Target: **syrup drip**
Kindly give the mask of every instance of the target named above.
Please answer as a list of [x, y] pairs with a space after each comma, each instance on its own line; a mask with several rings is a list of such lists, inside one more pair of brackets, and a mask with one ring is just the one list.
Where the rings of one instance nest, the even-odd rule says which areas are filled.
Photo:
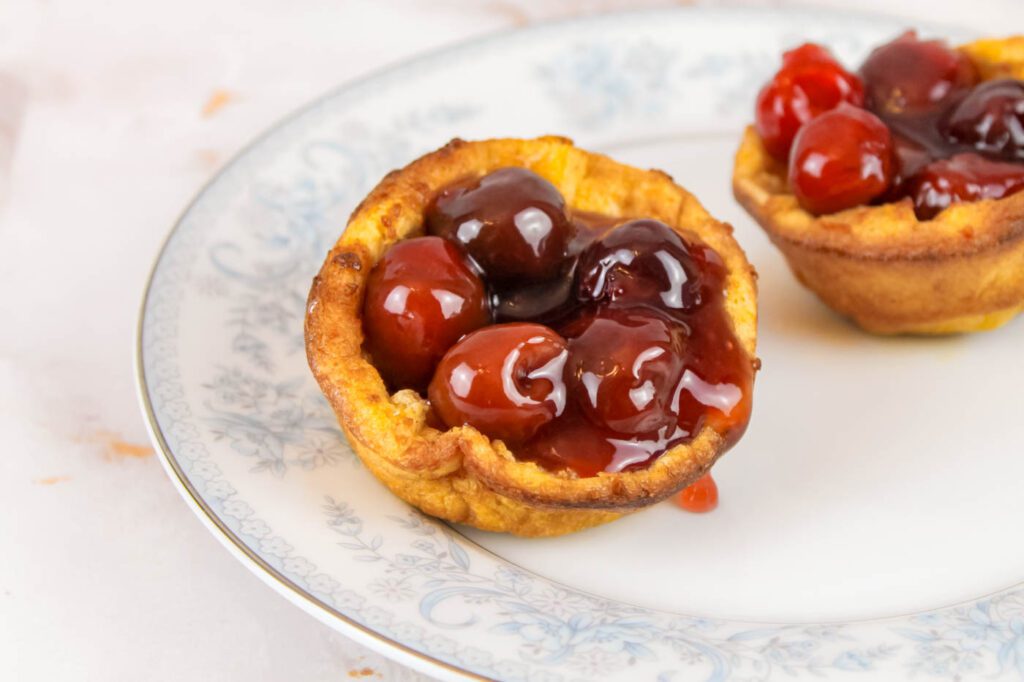
[[717, 486], [710, 472], [705, 474], [699, 479], [676, 495], [673, 500], [680, 508], [693, 513], [707, 513], [717, 508], [719, 496]]

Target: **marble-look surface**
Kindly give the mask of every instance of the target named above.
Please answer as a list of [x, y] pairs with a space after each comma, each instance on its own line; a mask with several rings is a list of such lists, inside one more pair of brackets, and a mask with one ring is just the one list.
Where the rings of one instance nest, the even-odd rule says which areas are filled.
[[[148, 445], [134, 394], [132, 343], [141, 290], [158, 246], [179, 212], [199, 187], [229, 156], [271, 123], [330, 87], [432, 47], [540, 20], [642, 5], [688, 4], [615, 0], [398, 1], [330, 0], [159, 3], [131, 1], [4, 0], [0, 10], [0, 457], [0, 680], [263, 680], [424, 679], [349, 641], [287, 603], [222, 549], [178, 497]], [[941, 3], [919, 0], [861, 0], [856, 6], [898, 15], [1004, 33], [1007, 26], [1024, 27], [1024, 7], [1016, 0]]]

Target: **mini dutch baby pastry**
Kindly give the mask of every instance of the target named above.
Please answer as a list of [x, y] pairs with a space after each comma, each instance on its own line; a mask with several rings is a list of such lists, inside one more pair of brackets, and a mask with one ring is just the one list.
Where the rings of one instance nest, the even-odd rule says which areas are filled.
[[604, 523], [662, 500], [696, 482], [743, 434], [749, 417], [755, 368], [756, 296], [753, 271], [728, 226], [713, 219], [698, 201], [663, 173], [636, 169], [578, 148], [561, 137], [453, 142], [386, 176], [359, 206], [315, 279], [309, 295], [305, 337], [309, 364], [350, 442], [369, 470], [399, 497], [431, 515], [484, 529], [528, 536], [558, 535]]
[[828, 305], [872, 333], [944, 334], [992, 329], [1008, 321], [1024, 308], [1024, 193], [1024, 115], [1024, 37], [980, 41], [955, 49], [909, 32], [872, 51], [856, 73], [849, 71], [822, 47], [808, 43], [784, 54], [782, 67], [758, 95], [754, 125], [746, 131], [735, 160], [733, 187], [736, 197], [782, 251], [796, 277]]

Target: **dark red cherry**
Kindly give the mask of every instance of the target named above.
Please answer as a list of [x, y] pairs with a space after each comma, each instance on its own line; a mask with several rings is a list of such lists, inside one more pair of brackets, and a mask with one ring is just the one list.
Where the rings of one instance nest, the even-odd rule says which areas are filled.
[[890, 42], [875, 49], [861, 66], [860, 73], [865, 85], [867, 106], [880, 115], [919, 114], [938, 105], [975, 84], [978, 78], [976, 71], [968, 58], [958, 51], [949, 48], [943, 41], [920, 41], [914, 31], [909, 31]]
[[563, 271], [553, 279], [537, 282], [532, 282], [519, 286], [507, 286], [502, 290], [493, 294], [492, 305], [497, 322], [520, 322], [531, 321], [555, 327], [578, 307], [579, 303], [574, 295], [574, 277], [576, 260], [571, 257]]
[[893, 175], [893, 146], [889, 129], [877, 116], [865, 110], [846, 105], [841, 105], [805, 125], [798, 134], [791, 153], [789, 172], [790, 185], [801, 206], [815, 214], [831, 213], [866, 203], [883, 194], [889, 186]]
[[537, 324], [511, 323], [491, 326], [471, 333], [450, 349], [439, 364], [429, 389], [431, 404], [442, 421], [450, 427], [471, 425], [489, 437], [519, 444], [563, 412], [567, 397], [563, 374], [567, 356], [565, 340], [551, 329]]
[[555, 186], [529, 169], [511, 167], [497, 170], [480, 178], [455, 184], [442, 191], [428, 208], [425, 216], [427, 228], [430, 233], [462, 244], [483, 270], [488, 280], [499, 285], [510, 282], [539, 281], [555, 277], [560, 271], [572, 233], [563, 198]]
[[934, 159], [932, 151], [913, 139], [894, 133], [892, 136], [894, 168], [892, 187], [890, 188], [891, 192], [898, 192], [903, 182], [917, 173]]
[[436, 364], [453, 343], [465, 334], [489, 323], [490, 313], [484, 284], [457, 246], [438, 237], [420, 237], [399, 242], [388, 249], [368, 277], [363, 312], [365, 347], [383, 378], [393, 387], [423, 389], [430, 380]]
[[758, 94], [755, 111], [755, 126], [769, 153], [779, 160], [787, 160], [793, 140], [801, 126], [821, 114], [844, 102], [859, 106], [863, 105], [863, 85], [857, 76], [845, 70], [824, 47], [809, 43], [784, 53], [782, 67]]
[[567, 375], [572, 394], [590, 420], [621, 434], [651, 434], [666, 427], [674, 427], [676, 415], [672, 405], [676, 387], [683, 371], [686, 342], [686, 328], [649, 309], [605, 308], [571, 326]]
[[915, 212], [920, 219], [927, 221], [952, 204], [988, 199], [999, 199], [1024, 189], [1024, 164], [1010, 163], [987, 159], [975, 153], [961, 153], [950, 158], [932, 162], [907, 182], [905, 192], [914, 200]]
[[665, 308], [671, 312], [683, 312], [692, 310], [701, 304], [703, 292], [700, 262], [694, 248], [687, 244], [679, 234], [663, 223], [655, 220], [644, 219], [629, 222], [619, 226], [587, 247], [581, 255], [577, 268], [576, 296], [580, 301], [621, 306], [651, 305]]
[[958, 103], [952, 108], [943, 121], [943, 128], [951, 141], [972, 146], [980, 152], [1012, 160], [1024, 160], [1024, 81], [1008, 78], [981, 83], [975, 87]]

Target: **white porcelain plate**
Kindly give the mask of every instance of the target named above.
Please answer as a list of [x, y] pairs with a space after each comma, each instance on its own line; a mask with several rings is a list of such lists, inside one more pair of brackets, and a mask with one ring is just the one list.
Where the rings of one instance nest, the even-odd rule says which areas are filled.
[[[203, 190], [172, 231], [153, 273], [140, 323], [139, 373], [142, 401], [171, 476], [216, 534], [267, 582], [322, 620], [401, 661], [448, 680], [471, 675], [507, 680], [763, 680], [841, 671], [870, 679], [917, 673], [952, 679], [1024, 676], [1024, 431], [1022, 427], [1024, 320], [992, 333], [944, 339], [881, 339], [865, 335], [832, 314], [796, 283], [762, 233], [731, 199], [729, 179], [734, 150], [757, 89], [774, 68], [783, 49], [806, 40], [822, 41], [850, 64], [905, 27], [886, 18], [817, 12], [680, 10], [603, 17], [531, 28], [433, 54], [335, 91], [281, 123], [243, 152]], [[306, 367], [301, 330], [309, 282], [358, 201], [387, 172], [455, 137], [530, 136], [555, 132], [635, 165], [663, 168], [696, 194], [715, 215], [730, 222], [760, 275], [760, 373], [747, 437], [715, 468], [723, 499], [718, 511], [690, 516], [667, 503], [598, 529], [559, 539], [526, 540], [449, 527], [414, 512], [387, 492], [354, 458]]]

